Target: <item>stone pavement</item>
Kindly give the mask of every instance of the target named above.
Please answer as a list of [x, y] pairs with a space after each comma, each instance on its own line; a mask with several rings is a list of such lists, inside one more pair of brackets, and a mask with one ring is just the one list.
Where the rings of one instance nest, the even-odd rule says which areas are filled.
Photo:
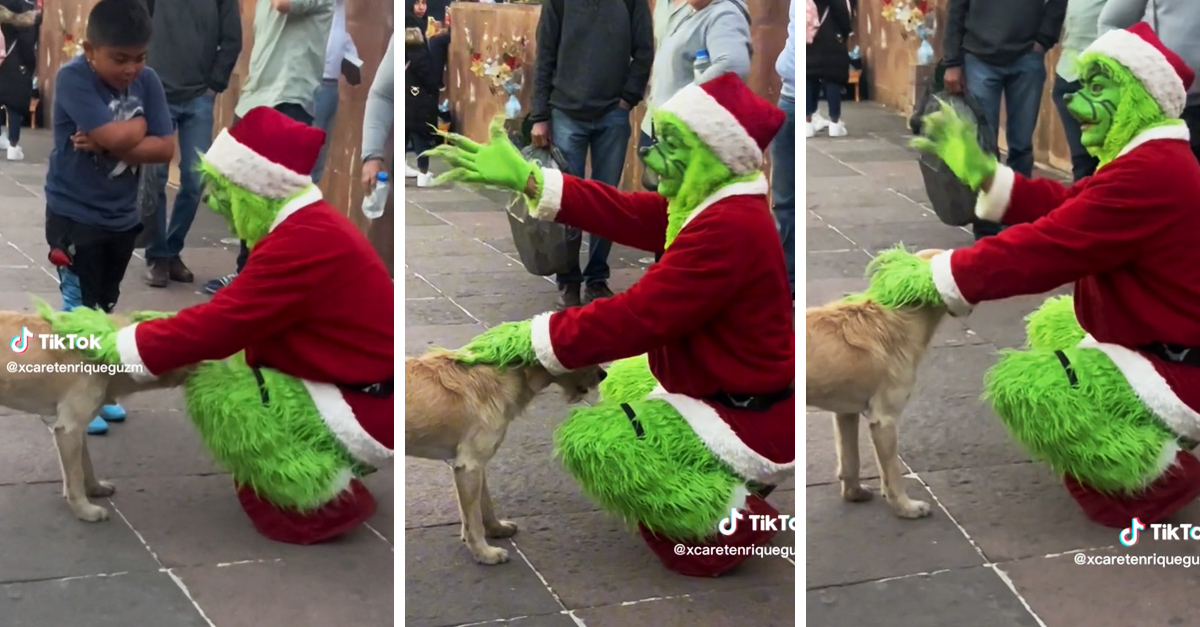
[[[636, 534], [626, 530], [618, 520], [597, 510], [552, 457], [552, 431], [570, 411], [553, 387], [535, 401], [527, 413], [513, 424], [500, 451], [489, 467], [489, 485], [499, 516], [515, 520], [521, 529], [512, 540], [491, 541], [509, 550], [510, 562], [498, 566], [477, 566], [459, 540], [459, 522], [450, 469], [445, 463], [411, 459], [405, 461], [405, 625], [419, 627], [503, 623], [521, 627], [724, 627], [737, 624], [776, 627], [795, 625], [795, 563], [782, 557], [752, 558], [731, 575], [717, 579], [692, 579], [666, 572]], [[530, 317], [552, 309], [557, 298], [553, 281], [528, 274], [518, 260], [500, 200], [458, 188], [420, 189], [409, 186], [405, 197], [405, 353], [415, 355], [434, 345], [455, 349], [491, 325]], [[627, 289], [643, 272], [646, 253], [615, 245], [610, 258], [613, 290]], [[794, 487], [790, 480], [768, 499], [784, 513], [795, 514]], [[794, 546], [794, 534], [788, 530], [775, 537], [774, 544]]]
[[[1118, 544], [1118, 532], [1089, 523], [1048, 468], [1033, 462], [1007, 437], [1003, 425], [978, 398], [984, 371], [995, 362], [997, 349], [1022, 346], [1024, 338], [1023, 318], [1045, 299], [1045, 295], [985, 304], [964, 320], [946, 319], [923, 366], [918, 387], [900, 425], [900, 451], [912, 473], [908, 482], [910, 496], [935, 503], [933, 516], [918, 521], [894, 518], [880, 497], [862, 505], [842, 502], [838, 494], [831, 415], [813, 412], [807, 415], [806, 522], [807, 616], [809, 626], [946, 627], [1200, 625], [1200, 608], [1187, 603], [1200, 581], [1200, 569], [1180, 566], [1076, 565], [1090, 558], [1125, 554], [1183, 556], [1198, 565], [1198, 543], [1160, 542], [1146, 535], [1131, 549]], [[967, 246], [973, 239], [965, 230], [944, 226], [929, 210], [915, 156], [907, 147], [906, 119], [873, 104], [846, 104], [845, 117], [851, 136], [835, 140], [822, 136], [807, 141], [807, 304], [821, 304], [867, 285], [862, 277], [869, 255], [900, 242], [914, 248]], [[862, 477], [878, 477], [867, 438], [863, 436]], [[1200, 506], [1193, 505], [1177, 516], [1175, 522], [1200, 523]]]
[[[116, 482], [118, 492], [111, 500], [112, 520], [87, 524], [72, 517], [61, 497], [60, 470], [50, 433], [42, 419], [0, 408], [0, 609], [1, 627], [266, 627], [384, 626], [393, 624], [393, 471], [380, 472], [365, 481], [379, 499], [379, 512], [369, 525], [333, 544], [306, 548], [269, 542], [256, 534], [238, 505], [229, 476], [214, 466], [183, 412], [178, 390], [143, 394], [129, 399], [127, 423], [112, 426], [108, 435], [88, 439], [98, 475]], [[42, 188], [50, 142], [48, 132], [25, 130], [22, 141], [28, 161], [15, 163], [0, 160], [0, 309], [30, 310], [30, 292], [58, 305], [56, 275], [46, 261]], [[140, 281], [144, 263], [137, 257], [130, 264], [118, 310], [174, 310], [206, 300], [199, 290], [204, 281], [233, 270], [237, 249], [220, 241], [230, 233], [215, 215], [202, 207], [183, 256], [197, 276], [197, 283], [153, 290]]]

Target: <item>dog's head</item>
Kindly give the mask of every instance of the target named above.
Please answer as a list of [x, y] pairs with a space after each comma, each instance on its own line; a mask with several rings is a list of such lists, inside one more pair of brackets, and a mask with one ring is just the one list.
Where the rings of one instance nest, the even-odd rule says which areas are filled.
[[915, 253], [915, 256], [921, 259], [926, 260], [931, 260], [935, 256], [946, 251], [942, 249], [925, 249]]
[[578, 403], [589, 393], [598, 387], [607, 375], [601, 366], [595, 365], [573, 370], [553, 378], [552, 383], [562, 388], [568, 403]]

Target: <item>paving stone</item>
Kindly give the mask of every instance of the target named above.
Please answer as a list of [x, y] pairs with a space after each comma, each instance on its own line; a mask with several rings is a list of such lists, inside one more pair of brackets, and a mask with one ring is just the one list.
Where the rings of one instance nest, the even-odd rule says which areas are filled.
[[890, 186], [894, 183], [904, 182], [909, 184], [913, 181], [922, 181], [922, 173], [916, 153], [910, 153], [908, 160], [896, 160], [876, 162], [858, 162], [853, 164], [854, 169], [859, 171], [865, 176], [881, 185]]
[[33, 298], [38, 298], [57, 308], [61, 306], [61, 297], [56, 284], [52, 283], [51, 279], [47, 276], [44, 283], [37, 290], [0, 292], [0, 310], [11, 311], [20, 311], [26, 313], [34, 313]]
[[449, 349], [456, 349], [462, 347], [472, 339], [487, 329], [481, 324], [472, 322], [468, 324], [432, 325], [428, 326], [410, 326], [406, 328], [405, 339], [405, 356], [417, 356], [432, 348], [437, 347]]
[[969, 317], [964, 320], [978, 334], [1000, 348], [1024, 348], [1026, 339], [1025, 325], [1025, 317], [1037, 309], [1049, 298], [1054, 295], [1069, 292], [1065, 289], [1041, 295], [1017, 297], [1000, 301], [982, 303], [974, 309]]
[[[0, 486], [0, 536], [3, 540], [4, 550], [0, 551], [0, 583], [41, 580], [109, 573], [156, 570], [159, 566], [132, 530], [113, 512], [111, 520], [93, 523], [83, 522], [73, 517], [64, 500], [60, 481], [49, 483]], [[105, 500], [96, 500], [97, 504], [112, 508]]]
[[109, 433], [102, 437], [90, 437], [87, 443], [97, 475], [103, 479], [115, 481], [120, 492], [127, 478], [197, 475], [222, 472], [205, 448], [198, 433], [185, 412], [162, 409], [143, 409], [139, 407], [126, 407], [128, 417], [124, 423], [110, 425]]
[[913, 471], [924, 473], [932, 470], [1003, 465], [1029, 461], [1028, 454], [1012, 440], [1002, 422], [979, 397], [978, 393], [967, 395], [952, 395], [947, 391], [941, 391], [938, 383], [930, 380], [933, 376], [925, 376], [919, 385], [900, 419], [899, 436], [901, 457]]
[[661, 627], [694, 627], [698, 625], [754, 625], [758, 627], [790, 627], [796, 624], [795, 592], [793, 587], [784, 585], [765, 585], [759, 588], [691, 595], [677, 598], [655, 599], [633, 604], [622, 604], [581, 610], [576, 613], [588, 627], [624, 627], [638, 625]]
[[806, 208], [820, 212], [824, 209], [886, 206], [908, 202], [891, 190], [864, 184], [854, 185], [845, 185], [845, 179], [828, 179], [834, 181], [839, 181], [837, 185], [821, 185], [821, 189], [814, 189], [814, 183], [822, 180], [809, 177], [807, 181], [806, 198]]
[[904, 202], [878, 207], [833, 207], [829, 208], [817, 207], [809, 210], [818, 215], [825, 222], [839, 228], [882, 224], [903, 223], [916, 223], [933, 228], [941, 226], [940, 222], [924, 208], [912, 203]]
[[[816, 486], [805, 489], [806, 545], [806, 585], [809, 589], [848, 584], [918, 573], [980, 565], [983, 560], [950, 519], [937, 506], [929, 517], [918, 519], [899, 519], [879, 496], [865, 503], [851, 503], [842, 501], [838, 491], [827, 486]], [[915, 481], [907, 480], [908, 492], [911, 498], [932, 502], [928, 493]]]
[[452, 301], [446, 298], [438, 298], [433, 300], [413, 301], [406, 301], [405, 305], [406, 309], [405, 321], [406, 327], [440, 325], [467, 324], [476, 321]]
[[874, 254], [901, 244], [913, 251], [932, 248], [947, 249], [970, 246], [974, 241], [974, 237], [960, 229], [944, 226], [938, 226], [932, 220], [920, 223], [895, 223], [861, 226], [848, 226], [839, 230], [856, 245]]
[[[805, 486], [823, 485], [833, 494], [839, 494], [837, 471], [837, 458], [832, 413], [814, 411], [806, 414], [805, 422], [806, 432], [806, 461]], [[878, 488], [878, 471], [870, 441], [868, 426], [864, 420], [860, 420], [859, 429], [860, 479], [873, 489]]]
[[281, 561], [178, 569], [174, 571], [213, 624], [223, 627], [256, 627], [270, 625], [294, 627], [329, 627], [335, 625], [381, 627], [393, 625], [395, 579], [392, 553], [370, 544], [353, 549], [344, 547], [326, 552], [312, 551]]
[[585, 513], [525, 518], [515, 520], [523, 528], [514, 539], [524, 555], [557, 594], [566, 608], [571, 609], [615, 604], [646, 599], [737, 590], [744, 593], [770, 585], [791, 586], [797, 575], [795, 567], [780, 557], [750, 558], [731, 573], [716, 579], [680, 577], [665, 569], [637, 534], [606, 512]]
[[918, 157], [914, 151], [891, 146], [882, 140], [873, 140], [869, 149], [843, 150], [839, 145], [837, 150], [831, 147], [828, 152], [847, 164], [853, 164], [856, 168], [859, 163], [898, 162], [914, 160]]
[[90, 627], [124, 627], [139, 626], [170, 627], [204, 627], [210, 625], [166, 572], [132, 572], [112, 576], [30, 582], [0, 585], [0, 613], [7, 627], [44, 627], [74, 625], [86, 625]]
[[384, 468], [362, 479], [365, 486], [371, 491], [377, 502], [376, 512], [367, 524], [394, 545], [395, 541], [396, 516], [395, 503], [395, 492], [396, 480], [394, 468]]
[[1057, 476], [1043, 464], [1017, 464], [992, 467], [972, 468], [925, 473], [920, 476], [991, 561], [998, 562], [1116, 544], [1118, 532], [1089, 522]]
[[[405, 258], [424, 257], [444, 255], [452, 256], [485, 254], [493, 251], [483, 243], [473, 238], [463, 237], [459, 231], [459, 236], [452, 238], [427, 238], [423, 237], [405, 238]], [[416, 227], [426, 229], [444, 229], [457, 230], [452, 226], [443, 226], [441, 227]]]
[[[501, 299], [519, 299], [531, 294], [547, 294], [556, 293], [556, 285], [542, 277], [531, 275], [521, 267], [503, 266], [504, 272], [480, 271], [461, 274], [447, 274], [423, 275], [426, 280], [447, 296], [456, 299], [481, 296], [494, 297]], [[506, 263], [498, 260], [497, 264]], [[495, 257], [502, 258], [499, 254]]]
[[446, 222], [431, 214], [423, 209], [414, 206], [406, 202], [405, 211], [405, 227], [422, 226], [434, 226], [447, 224]]
[[442, 296], [442, 294], [426, 280], [421, 279], [410, 273], [406, 273], [404, 284], [404, 296], [406, 301], [435, 298]]
[[346, 555], [387, 552], [386, 544], [367, 529], [360, 528], [332, 541], [312, 546], [300, 546], [271, 541], [257, 533], [238, 502], [232, 479], [227, 474], [202, 477], [169, 477], [158, 479], [145, 478], [123, 482], [114, 500], [123, 515], [140, 534], [166, 568], [230, 563], [247, 560], [293, 559], [302, 555], [336, 564]]
[[437, 275], [453, 275], [477, 272], [481, 271], [496, 272], [508, 269], [525, 271], [519, 262], [509, 259], [504, 256], [481, 247], [481, 252], [477, 254], [451, 254], [435, 256], [409, 256], [405, 258], [405, 264], [412, 271], [428, 278]]
[[[805, 257], [806, 261], [806, 280], [859, 278], [864, 277], [867, 264], [871, 261], [871, 257], [865, 252], [861, 250], [849, 250], [844, 252], [835, 252], [807, 253]], [[852, 248], [849, 244], [846, 248]]]
[[404, 624], [408, 627], [439, 627], [489, 621], [499, 618], [554, 614], [563, 609], [536, 574], [507, 541], [490, 541], [509, 550], [510, 562], [488, 566], [475, 563], [461, 541], [459, 524], [405, 531], [405, 613]]
[[509, 296], [475, 296], [459, 298], [455, 300], [476, 318], [491, 327], [504, 322], [525, 320], [546, 312], [554, 311], [558, 303], [556, 294], [543, 292], [526, 294], [521, 298], [513, 298]]
[[507, 215], [499, 207], [494, 211], [485, 213], [475, 212], [451, 212], [441, 213], [437, 216], [462, 231], [468, 237], [473, 237], [486, 240], [512, 238], [512, 233]]
[[[1021, 604], [1019, 600], [990, 568], [976, 567], [882, 582], [870, 582], [847, 586], [812, 590], [807, 593], [806, 617], [809, 625], [834, 626], [850, 626], [887, 625], [891, 627], [939, 627], [946, 626], [997, 627], [1036, 627], [1038, 623]], [[1049, 623], [1055, 626], [1097, 624], [1090, 621]]]
[[839, 163], [835, 160], [825, 155], [810, 156], [806, 163], [806, 176], [831, 177], [848, 177], [859, 176], [862, 174]]
[[839, 251], [855, 250], [859, 248], [855, 243], [849, 240], [827, 222], [824, 229], [814, 229], [806, 231], [806, 250], [811, 253], [816, 252]]
[[52, 434], [39, 417], [17, 414], [0, 417], [4, 425], [5, 437], [0, 439], [0, 484], [15, 484], [39, 482], [61, 482], [61, 473], [57, 449]]

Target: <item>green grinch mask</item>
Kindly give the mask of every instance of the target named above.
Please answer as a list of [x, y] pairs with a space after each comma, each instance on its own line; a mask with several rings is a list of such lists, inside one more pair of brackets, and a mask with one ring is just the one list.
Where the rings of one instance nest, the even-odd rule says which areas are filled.
[[252, 248], [266, 235], [282, 207], [286, 204], [287, 200], [274, 200], [260, 196], [238, 186], [220, 172], [201, 155], [199, 168], [205, 189], [205, 204], [216, 213], [226, 219], [232, 232], [240, 239], [245, 241], [248, 247]]
[[1116, 158], [1135, 136], [1149, 129], [1161, 126], [1184, 124], [1179, 118], [1168, 119], [1160, 106], [1133, 73], [1112, 58], [1091, 51], [1080, 56], [1078, 64], [1081, 88], [1067, 103], [1068, 111], [1084, 125], [1081, 142], [1091, 154], [1099, 159], [1099, 166], [1103, 167]]
[[1088, 75], [1081, 77], [1081, 88], [1077, 93], [1067, 95], [1065, 100], [1068, 111], [1082, 126], [1081, 144], [1087, 149], [1101, 150], [1112, 125], [1121, 96], [1121, 88], [1104, 70], [1104, 65], [1092, 64]]

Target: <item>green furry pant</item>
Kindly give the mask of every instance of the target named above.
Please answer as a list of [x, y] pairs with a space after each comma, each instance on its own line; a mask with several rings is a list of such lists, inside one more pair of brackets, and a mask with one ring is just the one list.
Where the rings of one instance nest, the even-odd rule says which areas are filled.
[[[1028, 351], [1003, 351], [999, 362], [986, 374], [985, 395], [1014, 438], [1035, 458], [1044, 461], [1057, 471], [1068, 474], [1100, 491], [1116, 493], [1134, 491], [1150, 483], [1162, 473], [1174, 447], [1174, 436], [1141, 402], [1120, 371], [1100, 349], [1075, 348], [1085, 334], [1075, 318], [1071, 297], [1052, 298], [1027, 318]], [[1064, 357], [1070, 369], [1061, 362]]]
[[[664, 537], [682, 541], [698, 540], [713, 536], [720, 520], [727, 517], [736, 492], [745, 489], [745, 483], [707, 449], [685, 419], [666, 401], [644, 399], [657, 385], [649, 370], [645, 356], [614, 362], [601, 388], [601, 403], [594, 407], [576, 409], [554, 434], [557, 453], [587, 494], [605, 508]], [[629, 404], [641, 429], [641, 435], [620, 404]]]
[[249, 485], [264, 499], [279, 507], [307, 511], [320, 507], [343, 489], [354, 470], [354, 461], [328, 430], [302, 381], [271, 369], [260, 369], [268, 399], [265, 404], [256, 377], [240, 352], [227, 360], [203, 363], [186, 384], [187, 409], [207, 448], [221, 466], [231, 472], [237, 485]]

